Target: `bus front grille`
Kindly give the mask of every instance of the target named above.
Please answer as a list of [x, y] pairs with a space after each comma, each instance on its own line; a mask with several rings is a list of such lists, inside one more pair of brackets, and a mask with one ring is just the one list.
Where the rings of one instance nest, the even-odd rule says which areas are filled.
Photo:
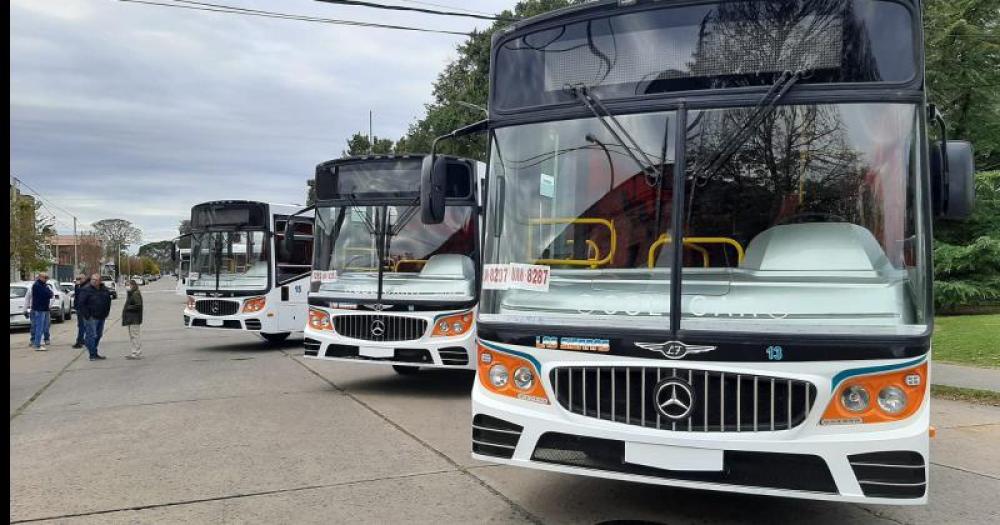
[[223, 316], [235, 315], [239, 309], [239, 302], [226, 300], [212, 299], [197, 300], [195, 304], [196, 311], [204, 315]]
[[[664, 367], [558, 367], [551, 372], [550, 379], [559, 405], [570, 412], [589, 417], [650, 428], [675, 431], [727, 432], [750, 432], [787, 430], [800, 425], [808, 416], [816, 397], [816, 386], [806, 381], [756, 375]], [[683, 391], [681, 402], [691, 405], [689, 414], [677, 419], [670, 419], [656, 408], [658, 385], [678, 382], [682, 391], [686, 385], [691, 394], [690, 400]], [[660, 405], [670, 400], [670, 393], [661, 393]], [[678, 415], [676, 409], [667, 411]]]
[[333, 318], [334, 329], [339, 334], [349, 338], [372, 341], [404, 341], [420, 339], [424, 334], [428, 324], [425, 319], [381, 314], [358, 314], [356, 315], [340, 315]]

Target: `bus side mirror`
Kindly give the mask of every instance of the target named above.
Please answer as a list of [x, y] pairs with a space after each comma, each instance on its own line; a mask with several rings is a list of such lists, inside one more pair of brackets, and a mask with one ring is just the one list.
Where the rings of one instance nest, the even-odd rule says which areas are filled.
[[295, 225], [293, 220], [290, 217], [285, 223], [282, 242], [282, 251], [287, 254], [293, 252], [294, 248], [294, 239]]
[[970, 143], [966, 141], [948, 141], [944, 143], [936, 143], [931, 147], [930, 164], [932, 204], [936, 216], [946, 220], [960, 220], [968, 218], [973, 211], [975, 200], [975, 173], [973, 151]]
[[421, 169], [421, 186], [420, 191], [421, 219], [424, 224], [439, 224], [443, 221], [445, 212], [445, 199], [447, 172], [447, 160], [432, 154], [424, 157]]

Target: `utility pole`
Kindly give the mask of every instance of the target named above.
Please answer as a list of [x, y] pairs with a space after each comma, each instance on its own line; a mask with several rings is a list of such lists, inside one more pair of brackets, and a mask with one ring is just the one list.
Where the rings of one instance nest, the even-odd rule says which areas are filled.
[[74, 238], [73, 253], [73, 267], [74, 279], [75, 279], [76, 274], [80, 272], [78, 256], [78, 245], [79, 241], [77, 229], [77, 218], [73, 215], [73, 234]]
[[370, 108], [369, 115], [369, 155], [373, 154], [374, 143], [373, 130], [373, 112]]

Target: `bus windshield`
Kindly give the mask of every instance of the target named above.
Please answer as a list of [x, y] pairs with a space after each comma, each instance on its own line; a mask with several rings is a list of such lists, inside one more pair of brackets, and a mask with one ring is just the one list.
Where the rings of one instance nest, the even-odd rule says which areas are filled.
[[914, 41], [914, 21], [908, 9], [900, 3], [882, 0], [734, 0], [724, 2], [677, 6], [657, 6], [637, 11], [596, 17], [512, 36], [498, 45], [494, 61], [490, 106], [500, 112], [573, 101], [567, 86], [586, 85], [603, 99], [640, 97], [671, 92], [772, 85], [783, 71], [803, 71], [803, 84], [905, 82], [916, 77], [918, 69]]
[[913, 334], [925, 329], [925, 252], [920, 217], [918, 111], [906, 103], [782, 105], [756, 123], [732, 148], [734, 131], [746, 126], [753, 107], [692, 111], [686, 117], [682, 255], [674, 258], [670, 211], [678, 204], [673, 197], [676, 119], [670, 111], [616, 116], [656, 169], [642, 169], [595, 117], [500, 127], [493, 132], [491, 166], [493, 215], [498, 222], [487, 236], [485, 265], [521, 263], [549, 266], [551, 279], [547, 290], [518, 289], [484, 290], [481, 306], [484, 321], [540, 319], [553, 324], [592, 326], [596, 323], [669, 330], [670, 282], [675, 259], [682, 262], [681, 328], [741, 331]]
[[192, 234], [192, 252], [188, 276], [187, 287], [190, 291], [265, 291], [269, 284], [269, 254], [265, 232], [259, 231], [220, 231], [198, 232]]
[[[314, 291], [324, 297], [353, 301], [370, 301], [378, 299], [380, 264], [382, 265], [382, 298], [387, 302], [404, 302], [465, 303], [475, 299], [476, 273], [474, 258], [476, 252], [477, 218], [472, 206], [447, 206], [443, 223], [431, 225], [421, 223], [419, 206], [361, 204], [318, 208], [316, 219], [316, 246], [313, 268], [314, 274], [323, 276]], [[378, 245], [379, 239], [385, 239], [384, 257], [380, 263]]]

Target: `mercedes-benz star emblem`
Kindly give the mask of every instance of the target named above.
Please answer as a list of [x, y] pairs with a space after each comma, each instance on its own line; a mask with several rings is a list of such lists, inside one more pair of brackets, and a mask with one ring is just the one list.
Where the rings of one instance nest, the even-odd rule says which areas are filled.
[[377, 319], [372, 322], [370, 329], [371, 334], [375, 337], [381, 337], [385, 332], [385, 323], [381, 319]]
[[212, 313], [218, 315], [220, 312], [221, 307], [220, 306], [217, 302], [213, 302], [211, 308]]
[[662, 416], [672, 420], [681, 420], [690, 416], [695, 404], [695, 394], [690, 385], [681, 379], [673, 378], [668, 378], [655, 385], [653, 393], [653, 398], [656, 409]]
[[711, 351], [716, 349], [716, 346], [698, 345], [688, 345], [679, 341], [669, 341], [662, 343], [656, 343], [636, 342], [635, 345], [646, 350], [660, 353], [670, 359], [681, 359], [690, 354], [697, 354]]

